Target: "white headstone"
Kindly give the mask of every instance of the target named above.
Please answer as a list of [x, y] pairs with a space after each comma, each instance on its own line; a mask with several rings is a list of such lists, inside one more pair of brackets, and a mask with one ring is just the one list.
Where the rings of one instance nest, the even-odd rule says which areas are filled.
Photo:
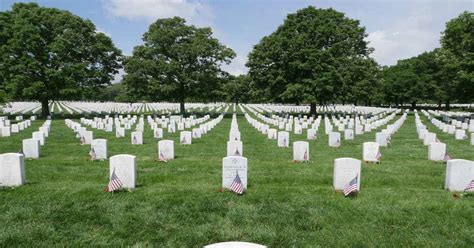
[[24, 139], [22, 143], [22, 150], [25, 157], [26, 158], [35, 158], [35, 159], [40, 157], [40, 146], [41, 148], [40, 141], [36, 139], [31, 138], [33, 139]]
[[201, 138], [202, 136], [202, 130], [199, 128], [193, 128], [192, 131], [192, 136], [193, 140], [195, 138]]
[[428, 159], [432, 161], [444, 161], [446, 152], [446, 144], [438, 142], [433, 142], [428, 145]]
[[293, 142], [293, 160], [296, 161], [309, 161], [309, 143], [305, 141], [296, 141], [298, 142]]
[[180, 144], [183, 145], [191, 145], [192, 143], [192, 133], [189, 131], [184, 131], [180, 132]]
[[341, 136], [339, 132], [330, 132], [329, 134], [328, 145], [331, 147], [340, 147], [341, 145]]
[[240, 141], [232, 141], [232, 140], [227, 142], [227, 156], [243, 156], [243, 143]]
[[267, 138], [270, 139], [277, 139], [277, 129], [268, 129], [267, 132]]
[[466, 131], [461, 129], [457, 129], [459, 130], [456, 130], [455, 135], [455, 139], [457, 140], [461, 140], [466, 138], [467, 137], [466, 135]]
[[161, 128], [155, 128], [154, 131], [154, 138], [160, 139], [163, 138], [163, 129]]
[[387, 134], [382, 132], [377, 132], [376, 135], [376, 143], [380, 144], [378, 145], [381, 146], [386, 147], [388, 144]]
[[278, 147], [289, 147], [289, 133], [286, 131], [279, 131], [278, 134], [278, 142], [277, 140]]
[[364, 142], [363, 145], [363, 160], [367, 162], [378, 162], [380, 158], [379, 157], [380, 148], [378, 143], [374, 142]]
[[81, 132], [82, 145], [83, 144], [91, 144], [91, 143], [93, 139], [93, 132], [91, 131], [85, 131]]
[[11, 136], [10, 127], [11, 126], [5, 126], [1, 128], [1, 136], [4, 137], [9, 137]]
[[240, 139], [241, 137], [240, 132], [237, 130], [231, 130], [229, 136], [229, 141], [239, 141], [242, 139]]
[[24, 155], [17, 153], [5, 153], [0, 155], [0, 186], [4, 186], [9, 187], [22, 185], [26, 183], [24, 163]]
[[19, 125], [17, 124], [12, 124], [11, 127], [11, 133], [18, 133], [19, 131]]
[[204, 248], [266, 248], [266, 246], [253, 243], [243, 242], [233, 241], [229, 241], [231, 242], [224, 242], [212, 244], [204, 246]]
[[447, 161], [446, 170], [445, 185], [445, 189], [452, 191], [463, 191], [466, 187], [474, 178], [474, 161], [472, 161], [461, 159], [453, 159]]
[[354, 138], [354, 130], [350, 129], [346, 129], [344, 132], [344, 139], [347, 140], [353, 140]]
[[135, 132], [131, 132], [131, 144], [134, 145], [142, 145], [143, 143], [143, 133], [139, 131], [133, 131]]
[[119, 138], [124, 138], [125, 136], [125, 128], [121, 127], [117, 127], [116, 130], [116, 137]]
[[334, 160], [333, 186], [335, 190], [344, 190], [345, 185], [346, 185], [357, 176], [358, 178], [358, 186], [357, 190], [361, 189], [360, 188], [361, 168], [361, 161], [357, 159], [351, 158], [339, 158]]
[[317, 137], [316, 130], [314, 129], [307, 129], [307, 139], [310, 140], [315, 140]]
[[94, 139], [91, 143], [91, 152], [90, 150], [91, 157], [94, 157], [94, 159], [107, 159], [108, 155], [107, 139]]
[[436, 142], [436, 135], [435, 133], [427, 132], [424, 137], [423, 142], [424, 145], [429, 145], [431, 143]]
[[44, 133], [39, 131], [35, 132], [32, 133], [32, 138], [35, 139], [36, 139], [40, 141], [40, 145], [44, 145], [45, 144], [45, 140]]
[[49, 128], [46, 126], [42, 126], [39, 128], [39, 132], [40, 131], [44, 133], [45, 137], [49, 137]]
[[130, 188], [132, 189], [136, 187], [137, 178], [136, 157], [132, 155], [122, 154], [110, 157], [110, 177], [114, 171], [116, 175], [120, 180], [123, 183], [122, 188]]
[[247, 190], [247, 158], [240, 156], [229, 156], [224, 158], [223, 159], [222, 184], [223, 189], [224, 188], [229, 188], [232, 183], [236, 177], [237, 172], [241, 180], [243, 188]]
[[169, 160], [174, 159], [174, 141], [172, 140], [162, 140], [158, 142], [158, 154], [159, 158], [164, 158], [165, 160]]

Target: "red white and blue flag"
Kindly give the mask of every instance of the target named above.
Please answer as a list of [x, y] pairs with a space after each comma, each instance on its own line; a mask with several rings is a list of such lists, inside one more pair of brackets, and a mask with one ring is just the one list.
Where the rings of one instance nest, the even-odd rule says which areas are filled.
[[229, 189], [237, 194], [243, 194], [244, 190], [241, 180], [238, 174], [239, 173], [237, 173], [235, 178], [231, 185], [230, 185]]
[[345, 185], [344, 190], [343, 189], [344, 196], [347, 196], [353, 192], [356, 192], [358, 189], [358, 175], [356, 175], [356, 177], [349, 182], [349, 183]]
[[115, 168], [110, 178], [109, 184], [108, 185], [104, 190], [104, 192], [113, 192], [121, 188], [123, 184], [120, 179], [119, 179], [115, 173]]
[[162, 151], [160, 151], [159, 154], [159, 161], [167, 163], [168, 162], [165, 157]]
[[464, 190], [465, 191], [474, 191], [474, 180], [471, 180], [469, 184], [468, 184]]

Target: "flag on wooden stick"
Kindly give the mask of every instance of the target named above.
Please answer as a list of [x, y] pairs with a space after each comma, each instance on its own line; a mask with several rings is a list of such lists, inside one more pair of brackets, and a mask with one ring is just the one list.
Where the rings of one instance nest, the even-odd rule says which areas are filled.
[[238, 172], [236, 172], [236, 176], [234, 180], [230, 186], [230, 190], [240, 195], [243, 194], [244, 190], [241, 180], [238, 174]]
[[121, 181], [117, 176], [115, 173], [115, 168], [110, 178], [110, 180], [107, 186], [105, 187], [104, 192], [113, 192], [121, 188], [122, 184], [123, 185]]
[[349, 182], [349, 183], [345, 185], [344, 190], [343, 189], [344, 196], [347, 196], [353, 192], [356, 192], [358, 188], [358, 175], [356, 175], [356, 177]]

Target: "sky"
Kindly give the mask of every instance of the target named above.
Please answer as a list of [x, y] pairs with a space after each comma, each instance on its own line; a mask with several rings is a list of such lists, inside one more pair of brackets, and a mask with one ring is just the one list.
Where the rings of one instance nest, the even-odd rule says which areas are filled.
[[[248, 71], [245, 65], [248, 54], [252, 49], [263, 37], [272, 33], [281, 25], [288, 14], [311, 5], [320, 8], [331, 8], [344, 13], [350, 18], [359, 20], [361, 25], [365, 27], [368, 35], [369, 46], [375, 49], [371, 55], [380, 65], [391, 65], [396, 64], [397, 60], [411, 57], [440, 46], [439, 39], [447, 21], [457, 16], [464, 11], [474, 12], [474, 0], [370, 0], [366, 1], [358, 0], [334, 0], [330, 1], [314, 0], [203, 0], [199, 1], [181, 0], [40, 0], [35, 2], [44, 7], [53, 7], [69, 11], [83, 18], [91, 20], [99, 31], [104, 33], [111, 37], [115, 45], [126, 55], [131, 55], [135, 46], [142, 44], [141, 38], [152, 22], [159, 18], [178, 16], [185, 18], [189, 23], [201, 27], [207, 26], [212, 28], [215, 37], [219, 39], [221, 43], [233, 49], [237, 55], [231, 64], [224, 66], [225, 70], [235, 75], [244, 74]], [[15, 2], [32, 2], [26, 1], [0, 0], [0, 11], [8, 11]], [[117, 80], [122, 77], [118, 75]]]

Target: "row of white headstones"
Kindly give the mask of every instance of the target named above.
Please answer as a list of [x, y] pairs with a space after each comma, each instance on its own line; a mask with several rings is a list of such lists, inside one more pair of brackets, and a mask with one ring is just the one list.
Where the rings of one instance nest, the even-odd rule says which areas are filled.
[[0, 120], [0, 137], [9, 137], [13, 134], [19, 133], [31, 126], [31, 122], [36, 120], [36, 116], [32, 116], [27, 120], [23, 120], [23, 116], [16, 116], [15, 120], [16, 122], [17, 123], [13, 123], [6, 117], [1, 115]]
[[[80, 114], [93, 113], [130, 113], [153, 112], [160, 112], [166, 114], [179, 112], [180, 108], [180, 103], [135, 103], [131, 104], [127, 103], [105, 102], [87, 102], [65, 101], [54, 101], [49, 104], [51, 112], [58, 113]], [[3, 113], [16, 114], [26, 114], [28, 113], [33, 114], [38, 113], [41, 109], [41, 104], [38, 102], [10, 102], [3, 109]], [[188, 111], [193, 111], [195, 110], [201, 112], [205, 109], [210, 112], [211, 111], [219, 112], [229, 104], [223, 103], [187, 103], [186, 107]]]
[[[0, 186], [17, 186], [25, 184], [26, 180], [24, 166], [24, 158], [39, 158], [41, 146], [45, 144], [45, 138], [49, 136], [51, 121], [47, 120], [40, 129], [41, 131], [33, 133], [33, 138], [23, 140], [23, 153], [10, 153], [0, 154]], [[135, 188], [137, 179], [136, 162], [136, 156], [128, 154], [119, 154], [109, 158], [110, 177], [114, 171], [117, 176], [123, 183], [123, 188]], [[90, 154], [92, 159], [108, 159], [107, 139], [92, 139], [90, 143], [91, 147]], [[158, 159], [165, 162], [175, 159], [174, 150], [174, 140], [160, 140], [158, 143]], [[206, 128], [205, 133], [211, 130], [222, 121], [224, 114], [221, 114], [220, 116], [205, 123]], [[64, 121], [68, 127], [74, 130], [80, 124], [68, 119]], [[183, 131], [188, 138], [189, 142], [179, 142], [185, 146], [191, 144], [191, 132], [187, 131]], [[81, 133], [82, 138], [85, 133]], [[91, 131], [82, 131], [85, 132], [93, 132]], [[185, 137], [182, 134], [181, 138]], [[82, 130], [80, 127], [78, 130]]]
[[463, 159], [453, 159], [448, 153], [446, 144], [441, 142], [437, 137], [436, 133], [429, 132], [427, 127], [422, 122], [418, 113], [415, 113], [415, 122], [417, 130], [418, 138], [423, 141], [423, 145], [428, 146], [428, 160], [438, 162], [443, 161], [447, 163], [446, 169], [445, 188], [452, 191], [460, 191], [464, 190], [471, 180], [474, 180], [474, 161], [471, 161]]
[[[1, 164], [2, 171], [4, 171], [1, 183], [4, 186], [13, 186], [24, 183], [24, 166], [23, 158], [32, 154], [37, 157], [39, 157], [40, 144], [44, 144], [44, 138], [48, 136], [50, 128], [50, 121], [46, 121], [41, 128], [40, 135], [32, 139], [24, 140], [23, 145], [25, 155], [12, 153], [2, 154]], [[227, 187], [231, 184], [237, 171], [240, 176], [245, 189], [247, 186], [247, 160], [243, 155], [243, 145], [240, 139], [240, 134], [235, 116], [234, 114], [232, 121], [231, 129], [227, 146], [227, 156], [223, 160], [223, 187]], [[446, 188], [450, 190], [457, 191], [462, 190], [473, 177], [473, 162], [465, 160], [449, 160], [446, 175]], [[110, 170], [115, 172], [119, 178], [123, 178], [124, 188], [133, 188], [136, 183], [136, 160], [134, 155], [123, 154], [110, 157]], [[335, 183], [341, 181], [346, 183], [357, 175], [360, 177], [360, 160], [349, 158], [340, 158], [335, 160], [334, 175], [334, 185], [335, 189], [341, 189], [342, 185]], [[293, 143], [293, 157], [295, 161], [309, 161], [309, 143], [304, 141], [298, 141]], [[377, 156], [380, 152], [379, 144], [374, 142], [365, 142], [363, 145], [363, 155], [364, 161], [377, 162], [381, 158]], [[174, 157], [174, 142], [171, 140], [161, 140], [158, 144], [158, 156], [170, 161]], [[92, 142], [91, 150], [95, 150], [95, 159], [107, 159], [107, 141], [102, 139], [97, 139]], [[429, 147], [429, 158], [434, 154], [443, 154], [441, 150], [436, 152], [435, 148], [444, 145], [444, 152], [445, 154], [445, 145], [438, 142], [431, 142]], [[417, 129], [423, 130], [418, 114], [416, 116]], [[403, 123], [405, 116], [400, 119], [396, 124], [395, 132]], [[339, 173], [337, 168], [345, 168], [340, 171], [348, 171], [348, 167], [355, 168], [349, 173]], [[70, 127], [75, 126], [69, 119], [67, 123]], [[222, 115], [215, 120], [219, 120], [216, 124], [222, 120]], [[340, 174], [344, 176], [336, 176]]]
[[471, 132], [470, 137], [471, 135], [470, 144], [474, 146], [474, 120], [469, 120], [469, 123], [455, 120], [451, 120], [451, 124], [449, 124], [432, 117], [427, 111], [423, 110], [422, 111], [422, 112], [431, 122], [434, 125], [440, 130], [446, 133], [453, 135], [456, 140], [463, 140], [468, 138], [466, 131]]

